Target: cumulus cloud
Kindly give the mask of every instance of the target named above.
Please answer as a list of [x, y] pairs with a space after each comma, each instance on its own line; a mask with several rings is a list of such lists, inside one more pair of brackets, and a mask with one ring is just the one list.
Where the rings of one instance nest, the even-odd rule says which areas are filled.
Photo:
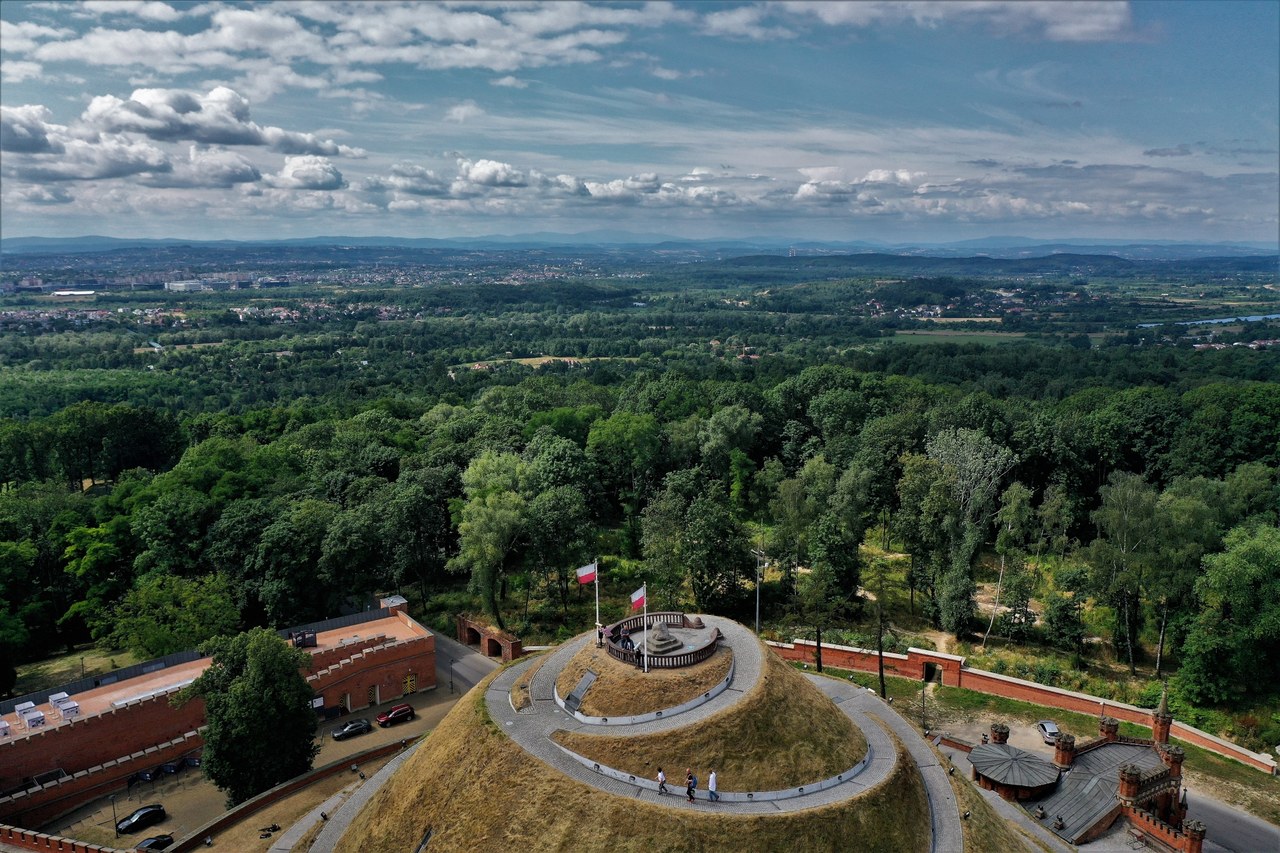
[[1180, 157], [1191, 156], [1193, 153], [1190, 146], [1186, 144], [1181, 144], [1174, 147], [1158, 148], [1148, 149], [1143, 151], [1143, 155], [1149, 157]]
[[347, 183], [342, 174], [327, 157], [309, 155], [286, 157], [285, 163], [278, 174], [267, 176], [264, 180], [271, 186], [282, 189], [327, 191], [345, 188]]
[[285, 154], [309, 154], [329, 156], [363, 156], [362, 150], [319, 138], [313, 134], [287, 131], [278, 127], [260, 126], [251, 120], [249, 102], [237, 92], [225, 86], [219, 86], [206, 93], [174, 89], [136, 89], [127, 101], [112, 95], [94, 97], [80, 119], [86, 126], [106, 132], [135, 132], [160, 141], [183, 140], [216, 145], [266, 146]]
[[458, 180], [484, 187], [523, 187], [529, 183], [525, 173], [507, 163], [486, 159], [473, 161], [461, 158], [458, 162]]
[[520, 89], [524, 89], [528, 87], [528, 82], [512, 75], [508, 75], [494, 79], [490, 81], [491, 85], [500, 87]]
[[[7, 158], [3, 163], [3, 174], [30, 182], [86, 181], [119, 178], [146, 173], [160, 173], [172, 171], [172, 165], [167, 155], [152, 145], [118, 136], [105, 136], [95, 140], [86, 140], [69, 137], [55, 141], [50, 139], [51, 149], [45, 152], [23, 152], [28, 156]], [[53, 154], [54, 144], [61, 149]]]
[[166, 22], [174, 21], [182, 17], [180, 12], [167, 4], [156, 0], [88, 0], [84, 4], [84, 10], [99, 15], [119, 14], [130, 15], [147, 20]]
[[50, 139], [50, 111], [42, 105], [24, 105], [16, 107], [8, 107], [0, 106], [0, 151], [26, 153], [59, 152], [63, 149], [61, 143]]
[[432, 170], [419, 165], [408, 163], [398, 163], [392, 167], [391, 174], [385, 177], [378, 177], [367, 179], [361, 188], [367, 191], [379, 193], [392, 192], [429, 197], [442, 197], [449, 194], [450, 182]]
[[173, 161], [171, 171], [143, 178], [142, 183], [155, 187], [180, 187], [193, 188], [200, 187], [227, 188], [238, 184], [253, 183], [262, 179], [259, 169], [241, 155], [224, 149], [210, 149], [191, 145], [186, 161]]

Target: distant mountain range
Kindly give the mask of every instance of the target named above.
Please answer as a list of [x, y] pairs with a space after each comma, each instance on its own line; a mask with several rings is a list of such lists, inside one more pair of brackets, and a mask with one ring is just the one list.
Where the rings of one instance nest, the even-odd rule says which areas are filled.
[[1280, 245], [1243, 242], [1200, 243], [1171, 241], [1083, 240], [1046, 240], [1012, 236], [997, 236], [946, 243], [881, 243], [865, 241], [819, 241], [771, 237], [684, 239], [663, 235], [599, 230], [575, 234], [539, 233], [477, 237], [433, 238], [325, 236], [256, 241], [160, 239], [137, 239], [91, 236], [62, 238], [18, 237], [0, 239], [0, 254], [74, 254], [150, 248], [169, 249], [187, 246], [204, 249], [288, 247], [340, 247], [418, 249], [509, 250], [571, 249], [584, 252], [607, 251], [690, 252], [728, 257], [768, 254], [810, 256], [876, 253], [912, 257], [956, 258], [981, 256], [1004, 259], [1038, 258], [1058, 254], [1109, 256], [1134, 260], [1182, 260], [1215, 257], [1266, 256], [1280, 254]]

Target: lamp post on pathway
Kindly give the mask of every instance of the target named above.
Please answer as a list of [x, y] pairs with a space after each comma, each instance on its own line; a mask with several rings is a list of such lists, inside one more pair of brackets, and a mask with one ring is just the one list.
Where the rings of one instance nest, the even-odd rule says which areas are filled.
[[763, 563], [764, 565], [766, 558], [765, 552], [758, 549], [752, 549], [752, 553], [756, 559], [756, 575], [755, 579], [756, 595], [755, 631], [759, 636], [760, 630], [760, 587]]
[[112, 794], [110, 797], [113, 813], [113, 827], [115, 831], [115, 836], [118, 838], [120, 834], [118, 827], [118, 820], [116, 808], [116, 795]]
[[449, 684], [450, 694], [454, 694], [453, 666], [455, 661], [451, 658], [449, 662]]

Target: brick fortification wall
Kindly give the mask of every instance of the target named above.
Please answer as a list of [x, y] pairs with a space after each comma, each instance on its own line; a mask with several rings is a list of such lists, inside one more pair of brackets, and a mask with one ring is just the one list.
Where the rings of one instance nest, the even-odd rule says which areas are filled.
[[[1104, 715], [1148, 727], [1153, 727], [1153, 712], [1146, 709], [965, 666], [963, 658], [911, 647], [905, 655], [884, 654], [886, 674], [918, 680], [923, 678], [927, 664], [932, 664], [940, 674], [943, 684], [1061, 709], [1099, 716]], [[1277, 774], [1277, 766], [1274, 759], [1175, 721], [1172, 727], [1173, 736], [1267, 773]], [[822, 654], [825, 666], [869, 672], [877, 672], [877, 656], [876, 651], [823, 643]], [[797, 639], [791, 643], [766, 643], [785, 660], [816, 664], [816, 645], [811, 641]]]
[[56, 836], [52, 836], [8, 825], [0, 825], [0, 844], [21, 850], [46, 851], [58, 851], [62, 853], [117, 853], [119, 848], [105, 847]]
[[[37, 826], [93, 799], [124, 787], [132, 774], [198, 750], [203, 744], [197, 732], [205, 723], [204, 701], [196, 698], [177, 709], [170, 705], [173, 693], [153, 697], [46, 729], [35, 734], [0, 741], [0, 791], [17, 792], [35, 777], [61, 768], [69, 775], [40, 788], [30, 788], [0, 799], [0, 819]], [[310, 685], [328, 707], [341, 705], [349, 694], [353, 708], [366, 707], [373, 686], [382, 703], [400, 699], [411, 687], [416, 691], [436, 688], [435, 637], [421, 629], [401, 608], [391, 610], [395, 617], [414, 626], [419, 635], [400, 641], [376, 635], [348, 645], [318, 651], [311, 659]]]
[[165, 694], [76, 720], [23, 737], [0, 740], [0, 791], [10, 791], [37, 775], [61, 768], [71, 773], [110, 761], [157, 744], [179, 738], [205, 724], [205, 711], [203, 699], [194, 699], [178, 709], [169, 705], [173, 694]]

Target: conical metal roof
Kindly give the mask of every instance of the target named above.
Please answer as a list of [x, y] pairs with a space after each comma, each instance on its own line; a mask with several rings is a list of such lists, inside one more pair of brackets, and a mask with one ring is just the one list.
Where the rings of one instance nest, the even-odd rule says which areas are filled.
[[1055, 783], [1060, 773], [1054, 765], [1035, 755], [1007, 744], [987, 744], [975, 747], [969, 755], [969, 762], [981, 775], [994, 782], [1019, 787], [1032, 788]]

